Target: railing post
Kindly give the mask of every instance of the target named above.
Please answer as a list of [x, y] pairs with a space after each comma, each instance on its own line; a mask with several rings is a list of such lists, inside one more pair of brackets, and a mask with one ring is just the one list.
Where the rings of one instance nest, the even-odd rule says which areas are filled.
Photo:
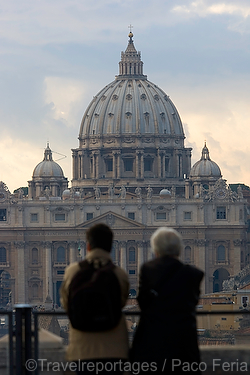
[[32, 306], [25, 304], [19, 304], [15, 306], [15, 311], [16, 333], [16, 375], [26, 375], [30, 374], [30, 370], [25, 367], [27, 360], [32, 359], [32, 339], [31, 320], [31, 316]]

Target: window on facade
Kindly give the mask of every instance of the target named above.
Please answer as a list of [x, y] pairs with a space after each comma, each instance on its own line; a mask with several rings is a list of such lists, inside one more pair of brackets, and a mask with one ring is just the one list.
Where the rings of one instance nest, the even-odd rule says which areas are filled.
[[226, 219], [226, 207], [224, 206], [221, 206], [217, 207], [217, 219]]
[[7, 259], [6, 251], [5, 247], [0, 247], [0, 263], [6, 263]]
[[165, 172], [168, 172], [169, 170], [169, 158], [165, 158]]
[[56, 258], [57, 262], [64, 263], [66, 260], [65, 248], [61, 246], [57, 248], [57, 252], [56, 256], [57, 254]]
[[225, 260], [225, 247], [223, 245], [219, 245], [217, 249], [217, 261], [220, 262], [224, 262]]
[[33, 298], [37, 298], [38, 296], [38, 284], [33, 284], [32, 288], [32, 292]]
[[129, 270], [129, 274], [131, 275], [135, 275], [135, 270]]
[[247, 305], [249, 300], [248, 296], [242, 296], [241, 298], [241, 302], [243, 306], [243, 307], [247, 307]]
[[124, 170], [127, 171], [133, 171], [133, 159], [131, 158], [126, 158], [128, 159], [124, 159]]
[[166, 212], [157, 212], [156, 215], [156, 220], [166, 220]]
[[131, 247], [129, 250], [129, 262], [135, 262], [135, 248]]
[[106, 170], [107, 172], [112, 171], [113, 171], [113, 159], [109, 158], [111, 159], [106, 159]]
[[90, 173], [93, 173], [93, 160], [91, 157], [90, 162]]
[[57, 275], [64, 275], [64, 270], [57, 270]]
[[65, 221], [65, 213], [56, 213], [55, 216], [55, 221]]
[[133, 212], [128, 212], [128, 218], [132, 220], [135, 220], [135, 213]]
[[116, 261], [116, 250], [114, 246], [112, 246], [111, 253], [110, 253], [112, 261]]
[[38, 214], [36, 213], [31, 213], [30, 220], [31, 218], [31, 222], [38, 222]]
[[0, 221], [6, 221], [6, 209], [0, 209]]
[[191, 220], [192, 218], [192, 213], [188, 211], [189, 212], [184, 212], [184, 220]]
[[186, 246], [184, 250], [184, 257], [185, 263], [191, 263], [191, 248], [190, 246]]
[[32, 251], [32, 264], [37, 264], [38, 262], [38, 250], [37, 248], [33, 248]]
[[151, 158], [145, 158], [144, 161], [144, 170], [145, 172], [150, 171], [148, 172], [152, 171], [152, 169], [153, 159]]
[[86, 219], [87, 221], [93, 219], [94, 215], [93, 213], [87, 213], [86, 215]]

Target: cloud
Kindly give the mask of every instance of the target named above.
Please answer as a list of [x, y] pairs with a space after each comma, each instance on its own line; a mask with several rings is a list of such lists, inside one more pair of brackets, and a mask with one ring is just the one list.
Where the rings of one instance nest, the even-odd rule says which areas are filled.
[[75, 127], [75, 112], [76, 108], [83, 100], [84, 95], [86, 94], [86, 90], [84, 88], [84, 84], [80, 81], [68, 78], [60, 77], [45, 77], [45, 103], [51, 105], [51, 114], [54, 119], [64, 122], [65, 126], [70, 127]]
[[235, 1], [229, 1], [225, 2], [221, 1], [222, 2], [214, 1], [211, 5], [211, 0], [199, 0], [190, 2], [188, 5], [178, 5], [173, 7], [172, 10], [173, 12], [190, 14], [202, 16], [202, 17], [210, 15], [238, 15], [246, 19], [250, 14], [250, 8], [249, 4], [244, 1], [237, 1], [237, 4], [235, 4]]
[[183, 16], [188, 18], [193, 17], [201, 17], [203, 18], [217, 16], [222, 16], [226, 17], [224, 20], [227, 24], [228, 29], [234, 31], [238, 32], [242, 34], [250, 32], [250, 6], [248, 1], [240, 0], [236, 2], [231, 0], [225, 1], [212, 1], [212, 5], [210, 0], [198, 0], [194, 1], [180, 5], [175, 6], [172, 8], [172, 12]]

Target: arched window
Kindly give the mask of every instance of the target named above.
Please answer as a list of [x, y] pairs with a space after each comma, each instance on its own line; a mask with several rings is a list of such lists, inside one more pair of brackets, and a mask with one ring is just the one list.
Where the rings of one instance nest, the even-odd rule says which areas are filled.
[[32, 264], [37, 264], [38, 262], [38, 250], [37, 248], [33, 248], [32, 251]]
[[217, 249], [217, 260], [218, 262], [222, 262], [225, 261], [225, 247], [223, 245], [219, 245]]
[[112, 246], [111, 253], [112, 254], [110, 254], [113, 261], [116, 261], [116, 250], [114, 246]]
[[129, 262], [135, 262], [135, 248], [134, 247], [130, 247], [129, 250]]
[[228, 271], [226, 269], [220, 268], [221, 269], [217, 269], [213, 274], [213, 292], [218, 292], [222, 290], [223, 288], [223, 281], [228, 279], [228, 278], [230, 275]]
[[57, 262], [64, 263], [66, 260], [65, 252], [65, 248], [61, 246], [57, 248]]
[[33, 298], [37, 298], [38, 296], [38, 284], [33, 284], [32, 289], [32, 294]]
[[190, 246], [186, 246], [184, 252], [184, 259], [185, 263], [191, 263], [191, 248]]
[[0, 263], [6, 263], [7, 260], [6, 251], [5, 247], [0, 247]]

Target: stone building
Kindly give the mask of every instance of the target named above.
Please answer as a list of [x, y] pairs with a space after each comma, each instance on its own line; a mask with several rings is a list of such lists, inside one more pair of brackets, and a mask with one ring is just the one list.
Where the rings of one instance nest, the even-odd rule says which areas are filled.
[[222, 178], [221, 169], [210, 157], [207, 145], [203, 147], [200, 160], [191, 167], [191, 149], [184, 146], [185, 136], [183, 126], [177, 110], [167, 94], [144, 75], [140, 53], [135, 48], [131, 32], [126, 52], [122, 52], [118, 75], [94, 97], [85, 112], [80, 126], [79, 147], [72, 150], [73, 162], [72, 187], [68, 189], [68, 181], [61, 168], [53, 159], [49, 144], [45, 150], [43, 161], [35, 167], [29, 186], [28, 197], [22, 190], [12, 195], [4, 183], [0, 183], [0, 304], [23, 302], [41, 306], [49, 295], [55, 304], [59, 304], [59, 291], [65, 268], [69, 263], [80, 259], [86, 254], [85, 232], [89, 226], [99, 222], [105, 222], [113, 228], [115, 236], [112, 252], [113, 261], [128, 271], [131, 285], [130, 295], [136, 295], [139, 267], [145, 261], [152, 258], [149, 239], [158, 226], [172, 226], [181, 233], [184, 240], [183, 261], [198, 266], [206, 272], [202, 292], [220, 291], [225, 279], [236, 274], [245, 267], [248, 252], [247, 241], [246, 209], [247, 205], [240, 188], [234, 193]]

